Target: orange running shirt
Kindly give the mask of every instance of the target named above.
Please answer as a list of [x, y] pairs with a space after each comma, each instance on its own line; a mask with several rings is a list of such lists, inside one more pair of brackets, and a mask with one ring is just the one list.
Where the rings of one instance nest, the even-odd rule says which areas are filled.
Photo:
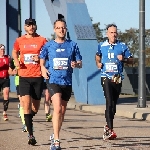
[[39, 56], [42, 46], [47, 42], [46, 39], [37, 34], [36, 35], [36, 36], [32, 38], [26, 38], [25, 35], [21, 36], [22, 37], [17, 38], [14, 44], [14, 48], [13, 49], [17, 51], [20, 51], [20, 66], [21, 66], [19, 70], [18, 71], [19, 76], [24, 77], [40, 77], [41, 75], [40, 64], [41, 63], [32, 61], [31, 57], [35, 55], [37, 55]]

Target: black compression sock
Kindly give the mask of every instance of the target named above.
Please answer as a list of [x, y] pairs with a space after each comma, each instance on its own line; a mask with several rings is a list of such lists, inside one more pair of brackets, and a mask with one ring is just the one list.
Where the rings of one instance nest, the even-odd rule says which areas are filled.
[[32, 115], [30, 114], [24, 114], [25, 122], [25, 123], [27, 127], [27, 129], [29, 133], [29, 135], [33, 135], [33, 131], [32, 126], [33, 126], [32, 119]]

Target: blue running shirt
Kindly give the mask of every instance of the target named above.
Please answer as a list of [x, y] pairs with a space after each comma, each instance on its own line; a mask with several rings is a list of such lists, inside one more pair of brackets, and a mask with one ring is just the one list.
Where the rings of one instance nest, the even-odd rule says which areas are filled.
[[127, 46], [125, 45], [126, 44], [119, 41], [115, 41], [117, 42], [114, 44], [109, 44], [107, 40], [105, 42], [101, 42], [98, 46], [98, 49], [96, 55], [102, 56], [101, 57], [101, 61], [102, 65], [101, 72], [101, 77], [107, 77], [111, 80], [114, 75], [120, 75], [122, 79], [124, 78], [123, 75], [123, 62], [118, 59], [117, 56], [118, 55], [123, 55], [124, 58], [128, 58], [132, 56], [132, 55], [129, 50]]
[[61, 85], [72, 85], [72, 76], [73, 70], [71, 66], [71, 61], [78, 61], [82, 60], [82, 55], [81, 57], [79, 49], [76, 43], [70, 40], [67, 40], [63, 43], [58, 43], [53, 40], [48, 42], [42, 47], [42, 49], [40, 54], [40, 58], [46, 60], [47, 56], [48, 58], [48, 71], [50, 72], [50, 76], [49, 83], [53, 83]]

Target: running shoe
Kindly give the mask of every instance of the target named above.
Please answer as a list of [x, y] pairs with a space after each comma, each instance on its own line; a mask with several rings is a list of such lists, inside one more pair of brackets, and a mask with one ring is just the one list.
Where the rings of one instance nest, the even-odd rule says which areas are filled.
[[60, 141], [58, 140], [54, 140], [54, 141], [53, 145], [50, 145], [50, 150], [61, 150], [60, 143]]
[[111, 133], [109, 139], [112, 140], [110, 139], [114, 139], [118, 136], [117, 135], [114, 131], [115, 130], [111, 130]]
[[32, 136], [27, 136], [29, 137], [28, 142], [29, 145], [35, 145], [37, 143], [34, 136], [30, 135]]
[[5, 122], [6, 120], [7, 122], [8, 118], [7, 114], [3, 114], [3, 118]]
[[115, 132], [114, 131], [114, 130], [107, 129], [104, 133], [103, 138], [103, 140], [112, 140], [116, 138], [117, 136]]
[[46, 122], [50, 122], [52, 119], [52, 115], [50, 114], [46, 114]]

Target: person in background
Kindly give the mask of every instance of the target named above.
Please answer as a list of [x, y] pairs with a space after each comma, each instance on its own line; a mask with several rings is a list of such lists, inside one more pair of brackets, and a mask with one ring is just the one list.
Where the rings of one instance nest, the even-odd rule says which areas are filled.
[[104, 132], [103, 139], [106, 140], [106, 139], [111, 140], [117, 137], [117, 135], [114, 130], [113, 123], [114, 116], [116, 112], [116, 105], [121, 91], [122, 83], [123, 77], [124, 79], [123, 73], [123, 69], [124, 63], [132, 63], [132, 55], [129, 50], [125, 43], [121, 42], [117, 39], [117, 26], [114, 24], [109, 24], [106, 29], [107, 29], [107, 34], [108, 40], [102, 42], [98, 45], [98, 49], [95, 58], [96, 64], [99, 70], [100, 68], [101, 70], [101, 84], [103, 88], [104, 94], [106, 101], [106, 108], [105, 112], [106, 124], [104, 127]]
[[[44, 79], [43, 89], [44, 97], [45, 97], [44, 104], [44, 108], [46, 116], [46, 120], [47, 122], [51, 121], [52, 117], [51, 112], [51, 107], [50, 109], [51, 103], [51, 97], [47, 87], [48, 79]], [[45, 66], [48, 70], [48, 61], [46, 61]]]
[[[21, 118], [22, 124], [23, 122], [22, 132], [27, 132], [27, 128], [25, 124], [24, 114], [23, 105], [23, 100], [22, 102], [19, 90], [19, 79], [18, 70], [15, 65], [14, 60], [15, 59], [12, 59], [10, 65], [10, 66], [12, 70], [12, 74], [15, 75], [15, 81], [16, 91], [19, 101], [18, 107], [19, 111], [19, 117]], [[20, 57], [17, 59], [20, 60]]]
[[0, 89], [2, 90], [3, 96], [3, 120], [6, 121], [8, 120], [7, 109], [8, 111], [9, 101], [9, 96], [10, 88], [10, 84], [9, 73], [11, 76], [12, 72], [12, 68], [11, 70], [10, 65], [11, 57], [9, 55], [5, 55], [5, 46], [2, 44], [0, 44]]

